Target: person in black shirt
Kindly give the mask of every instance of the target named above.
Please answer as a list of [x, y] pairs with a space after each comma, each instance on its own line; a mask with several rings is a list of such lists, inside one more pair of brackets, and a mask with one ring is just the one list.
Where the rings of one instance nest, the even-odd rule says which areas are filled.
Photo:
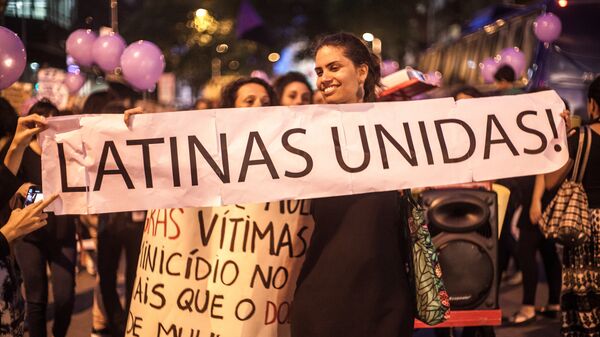
[[[399, 192], [379, 192], [365, 194], [334, 197], [312, 200], [315, 229], [298, 279], [291, 319], [291, 332], [293, 337], [343, 336], [348, 337], [412, 336], [415, 306], [413, 292], [409, 287], [404, 261], [398, 205]], [[339, 33], [322, 38], [316, 49], [317, 89], [328, 104], [375, 102], [375, 88], [379, 85], [380, 73], [378, 60], [357, 37], [346, 33]]]
[[[564, 247], [562, 264], [561, 325], [561, 335], [565, 337], [600, 337], [600, 191], [600, 128], [600, 77], [597, 77], [590, 85], [588, 91], [588, 103], [587, 107], [589, 120], [588, 124], [591, 129], [591, 148], [582, 184], [587, 195], [591, 227], [590, 241], [577, 246]], [[578, 146], [579, 130], [577, 129], [569, 134], [568, 141], [570, 159], [562, 168], [555, 172], [536, 179], [536, 189], [545, 187], [549, 190], [556, 188], [562, 183], [572, 169]]]
[[[48, 302], [48, 278], [46, 269], [49, 265], [52, 275], [51, 279], [54, 298], [54, 321], [52, 330], [54, 337], [65, 337], [70, 322], [75, 298], [75, 267], [76, 257], [75, 224], [73, 216], [55, 216], [51, 213], [48, 217], [48, 225], [27, 235], [15, 243], [15, 254], [23, 276], [27, 305], [27, 312], [26, 319], [31, 337], [46, 336], [46, 310]], [[42, 186], [41, 171], [41, 149], [36, 140], [32, 140], [24, 150], [22, 164], [18, 173], [19, 179]], [[43, 99], [34, 104], [28, 114], [37, 114], [48, 117], [58, 114], [58, 109], [49, 101]]]
[[[19, 238], [46, 225], [47, 221], [47, 214], [42, 213], [43, 209], [56, 199], [57, 195], [49, 196], [45, 200], [11, 212], [8, 219], [0, 229], [0, 336], [23, 337], [24, 325], [24, 302], [20, 290], [20, 278], [10, 253], [10, 244]], [[45, 123], [44, 118], [36, 114], [18, 119], [12, 139], [8, 144], [6, 156], [0, 156], [3, 160], [0, 164], [0, 206], [5, 206], [12, 197], [23, 186], [27, 186], [15, 174], [20, 166], [24, 150], [33, 136], [44, 129]]]

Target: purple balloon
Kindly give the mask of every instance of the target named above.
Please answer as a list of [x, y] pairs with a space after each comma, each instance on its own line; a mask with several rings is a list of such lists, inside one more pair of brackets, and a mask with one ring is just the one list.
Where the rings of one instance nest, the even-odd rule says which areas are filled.
[[96, 33], [90, 30], [80, 29], [71, 33], [68, 38], [66, 42], [66, 52], [75, 60], [78, 65], [88, 67], [92, 65], [94, 61], [92, 51], [94, 42], [97, 38]]
[[393, 60], [384, 60], [381, 64], [380, 70], [381, 74], [381, 77], [384, 77], [398, 71], [399, 67], [399, 63]]
[[122, 54], [126, 47], [126, 42], [121, 36], [115, 33], [111, 33], [108, 35], [102, 36], [95, 40], [92, 50], [94, 61], [104, 72], [113, 72], [116, 68], [120, 66], [120, 59]]
[[147, 90], [153, 88], [162, 74], [165, 67], [165, 62], [164, 57], [159, 48], [154, 44], [148, 41], [140, 40], [128, 46], [124, 51], [121, 57], [121, 63], [124, 79], [135, 88], [139, 90]]
[[85, 76], [79, 73], [67, 73], [66, 77], [65, 78], [64, 83], [68, 89], [71, 94], [74, 94], [78, 92], [84, 84], [86, 80]]
[[16, 81], [17, 81], [23, 72], [26, 64], [26, 55], [25, 48], [22, 42], [16, 34], [7, 28], [0, 26], [0, 90], [1, 90], [10, 86]]
[[540, 41], [549, 43], [554, 41], [561, 35], [562, 25], [560, 19], [555, 15], [551, 13], [547, 13], [541, 15], [537, 17], [533, 25], [534, 31], [535, 34]]
[[268, 83], [271, 83], [271, 81], [267, 73], [262, 70], [254, 70], [250, 73], [250, 77], [259, 78], [263, 80]]
[[492, 83], [495, 81], [494, 76], [499, 66], [498, 62], [493, 58], [490, 57], [483, 60], [479, 65], [481, 72], [481, 74], [483, 78], [485, 83]]
[[503, 49], [500, 53], [500, 65], [508, 65], [512, 67], [515, 72], [516, 78], [518, 78], [522, 75], [526, 68], [526, 64], [525, 55], [518, 48], [514, 47], [512, 48], [507, 48]]
[[426, 82], [430, 84], [438, 87], [442, 85], [442, 74], [438, 71], [431, 71], [426, 74], [425, 73]]

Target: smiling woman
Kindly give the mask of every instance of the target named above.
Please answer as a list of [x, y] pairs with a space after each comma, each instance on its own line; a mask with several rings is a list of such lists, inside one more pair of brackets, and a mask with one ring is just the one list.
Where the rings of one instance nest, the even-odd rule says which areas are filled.
[[[406, 245], [401, 239], [399, 205], [399, 194], [393, 191], [317, 199], [312, 202], [315, 227], [305, 262], [299, 275], [292, 313], [291, 328], [293, 337], [343, 336], [348, 337], [377, 336], [399, 336], [408, 337], [412, 336], [415, 306], [413, 292], [410, 288], [404, 266]], [[317, 44], [315, 59], [318, 89], [327, 104], [370, 102], [375, 101], [375, 89], [380, 79], [379, 61], [357, 37], [345, 32], [327, 36]]]

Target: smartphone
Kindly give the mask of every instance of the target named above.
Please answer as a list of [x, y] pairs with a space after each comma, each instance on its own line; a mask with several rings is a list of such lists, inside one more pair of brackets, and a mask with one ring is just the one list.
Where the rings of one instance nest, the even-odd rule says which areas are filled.
[[24, 206], [43, 200], [43, 195], [42, 190], [40, 186], [32, 185], [28, 190], [27, 194], [25, 199]]

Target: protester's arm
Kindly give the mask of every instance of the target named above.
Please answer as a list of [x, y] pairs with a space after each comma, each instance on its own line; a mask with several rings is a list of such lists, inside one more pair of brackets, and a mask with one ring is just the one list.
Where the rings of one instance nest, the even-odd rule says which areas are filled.
[[12, 212], [8, 221], [0, 230], [0, 258], [9, 255], [9, 244], [13, 241], [46, 225], [47, 221], [47, 214], [43, 213], [43, 209], [55, 200], [59, 195], [53, 195], [42, 201], [29, 205], [22, 209], [17, 209]]
[[546, 190], [550, 190], [554, 189], [560, 185], [567, 177], [574, 165], [574, 158], [579, 146], [579, 129], [570, 129], [567, 134], [567, 141], [569, 156], [569, 158], [565, 165], [556, 171], [545, 174], [545, 184]]
[[16, 175], [21, 163], [24, 152], [34, 136], [46, 128], [45, 118], [36, 114], [35, 114], [19, 118], [18, 121], [16, 131], [7, 153], [4, 159], [4, 164], [9, 171], [14, 175]]
[[535, 182], [531, 202], [529, 213], [530, 220], [533, 225], [537, 224], [541, 218], [542, 214], [542, 198], [544, 193], [545, 187], [545, 179], [544, 175], [536, 175]]

